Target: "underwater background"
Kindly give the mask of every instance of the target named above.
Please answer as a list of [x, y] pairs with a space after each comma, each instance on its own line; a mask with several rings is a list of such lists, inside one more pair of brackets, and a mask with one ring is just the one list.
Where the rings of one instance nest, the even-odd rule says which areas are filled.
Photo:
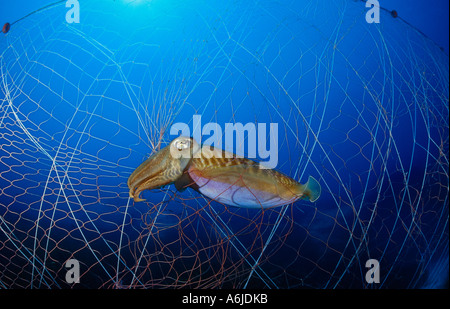
[[[11, 22], [10, 30], [0, 34], [0, 288], [313, 288], [440, 288], [448, 286], [449, 258], [448, 210], [449, 206], [449, 67], [448, 46], [441, 45], [389, 9], [380, 10], [380, 23], [367, 24], [365, 2], [345, 0], [251, 1], [180, 1], [168, 0], [138, 1], [79, 1], [80, 23], [67, 23], [65, 1], [50, 1], [29, 10]], [[303, 183], [311, 175], [321, 183], [322, 195], [316, 202], [298, 201], [290, 205], [262, 210], [231, 207], [208, 199], [190, 189], [179, 193], [173, 185], [143, 193], [145, 203], [130, 200], [127, 177], [152, 153], [175, 138], [169, 134], [172, 124], [182, 121], [192, 127], [194, 115], [201, 115], [203, 123], [271, 123], [278, 124], [278, 170]], [[80, 264], [80, 283], [68, 283], [66, 261], [76, 259]], [[367, 283], [368, 259], [379, 261], [379, 282]], [[0, 9], [9, 3], [2, 0]]]

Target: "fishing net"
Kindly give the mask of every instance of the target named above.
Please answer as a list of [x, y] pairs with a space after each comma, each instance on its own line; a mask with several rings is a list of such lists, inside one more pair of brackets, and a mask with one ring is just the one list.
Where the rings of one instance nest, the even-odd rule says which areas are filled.
[[[134, 1], [80, 1], [80, 23], [67, 23], [65, 2], [54, 3], [11, 25], [9, 32], [0, 37], [1, 106], [0, 114], [0, 287], [9, 288], [410, 288], [443, 286], [448, 272], [448, 228], [449, 88], [448, 56], [422, 34], [382, 10], [380, 24], [366, 23], [367, 10], [362, 1], [280, 1]], [[180, 193], [172, 186], [142, 193], [146, 202], [135, 202], [129, 198], [127, 180], [132, 171], [152, 153], [171, 142], [170, 127], [178, 121], [193, 125], [193, 115], [201, 115], [203, 123], [278, 123], [278, 170], [303, 183], [312, 174], [322, 185], [322, 195], [314, 204], [303, 200], [287, 206], [261, 210], [231, 207], [208, 199], [189, 189]], [[379, 260], [380, 283], [366, 282], [366, 260]], [[79, 284], [68, 283], [66, 261], [76, 259], [80, 264]]]

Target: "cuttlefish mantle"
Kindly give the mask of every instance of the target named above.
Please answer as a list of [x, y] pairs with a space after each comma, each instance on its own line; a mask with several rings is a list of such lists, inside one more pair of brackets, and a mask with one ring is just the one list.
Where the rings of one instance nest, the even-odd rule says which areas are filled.
[[311, 175], [306, 183], [302, 184], [278, 171], [271, 169], [264, 169], [255, 161], [209, 146], [200, 147], [196, 141], [189, 137], [178, 137], [167, 146], [154, 154], [140, 165], [131, 175], [128, 180], [129, 194], [136, 202], [143, 201], [139, 196], [142, 191], [160, 188], [173, 183], [179, 192], [191, 188], [209, 198], [227, 205], [245, 208], [267, 208], [287, 205], [300, 199], [304, 199], [314, 202], [321, 196], [321, 186]]

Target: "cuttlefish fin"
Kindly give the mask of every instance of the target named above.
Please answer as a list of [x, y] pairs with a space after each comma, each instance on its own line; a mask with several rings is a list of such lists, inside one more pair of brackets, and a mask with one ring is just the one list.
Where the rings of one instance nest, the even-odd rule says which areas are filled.
[[309, 201], [313, 202], [317, 200], [320, 196], [321, 194], [321, 187], [317, 180], [313, 177], [309, 176], [308, 180], [305, 184], [301, 185], [300, 186], [300, 192], [301, 190], [303, 197], [301, 198], [305, 199], [309, 199]]

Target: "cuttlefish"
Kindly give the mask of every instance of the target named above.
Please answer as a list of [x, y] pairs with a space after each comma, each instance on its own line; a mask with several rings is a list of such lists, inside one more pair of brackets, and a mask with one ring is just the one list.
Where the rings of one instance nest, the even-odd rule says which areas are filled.
[[145, 200], [139, 197], [142, 191], [156, 189], [173, 183], [177, 190], [182, 191], [189, 187], [211, 199], [227, 205], [245, 208], [267, 208], [286, 205], [301, 199], [305, 199], [313, 202], [317, 200], [321, 193], [321, 186], [311, 175], [306, 183], [302, 184], [278, 171], [264, 168], [257, 162], [211, 146], [200, 146], [192, 137], [177, 137], [170, 144], [152, 155], [137, 168], [128, 179], [129, 195], [136, 202]]

